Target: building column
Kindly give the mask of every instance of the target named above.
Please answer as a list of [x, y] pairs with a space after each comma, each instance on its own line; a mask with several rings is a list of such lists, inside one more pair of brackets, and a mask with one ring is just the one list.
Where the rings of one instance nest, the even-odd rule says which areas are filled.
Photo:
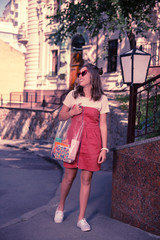
[[39, 43], [38, 24], [38, 14], [37, 1], [35, 0], [32, 0], [28, 1], [28, 41], [26, 55], [26, 77], [24, 86], [25, 90], [36, 90], [37, 86], [37, 78], [39, 66]]

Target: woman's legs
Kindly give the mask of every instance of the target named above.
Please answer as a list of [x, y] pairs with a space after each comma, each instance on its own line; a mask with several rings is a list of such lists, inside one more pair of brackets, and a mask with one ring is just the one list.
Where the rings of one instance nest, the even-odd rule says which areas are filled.
[[71, 188], [73, 182], [77, 174], [77, 169], [75, 168], [73, 169], [65, 168], [65, 171], [61, 186], [60, 202], [59, 203], [58, 210], [59, 210], [63, 211], [64, 209], [64, 207], [65, 201]]
[[90, 193], [91, 185], [91, 183], [93, 172], [88, 171], [86, 170], [82, 170], [81, 175], [81, 180], [80, 197], [80, 211], [79, 215], [78, 220], [80, 220], [84, 218], [87, 205]]

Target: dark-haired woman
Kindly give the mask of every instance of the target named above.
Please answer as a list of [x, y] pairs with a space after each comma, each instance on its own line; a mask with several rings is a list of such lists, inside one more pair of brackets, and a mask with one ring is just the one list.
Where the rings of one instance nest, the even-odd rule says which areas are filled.
[[82, 135], [81, 143], [77, 158], [73, 163], [64, 163], [65, 171], [61, 187], [60, 201], [55, 213], [54, 221], [57, 223], [62, 223], [64, 216], [64, 208], [66, 197], [67, 197], [73, 182], [76, 176], [78, 169], [81, 169], [81, 176], [80, 199], [80, 210], [77, 225], [82, 231], [88, 231], [92, 230], [85, 218], [85, 213], [90, 193], [91, 183], [93, 172], [101, 170], [100, 169], [101, 164], [105, 161], [106, 157], [106, 152], [108, 151], [107, 144], [107, 112], [109, 112], [108, 99], [103, 93], [99, 71], [97, 67], [93, 65], [88, 63], [83, 66], [78, 74], [78, 83], [75, 90], [70, 91], [63, 102], [63, 106], [59, 114], [59, 120], [66, 120], [72, 118], [73, 123], [77, 116], [83, 115], [84, 127]]

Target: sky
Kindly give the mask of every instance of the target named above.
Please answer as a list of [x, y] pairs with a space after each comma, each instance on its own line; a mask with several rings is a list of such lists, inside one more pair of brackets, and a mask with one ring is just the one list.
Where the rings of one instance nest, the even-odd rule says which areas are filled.
[[1, 18], [5, 7], [5, 6], [9, 1], [10, 0], [0, 0], [0, 16]]

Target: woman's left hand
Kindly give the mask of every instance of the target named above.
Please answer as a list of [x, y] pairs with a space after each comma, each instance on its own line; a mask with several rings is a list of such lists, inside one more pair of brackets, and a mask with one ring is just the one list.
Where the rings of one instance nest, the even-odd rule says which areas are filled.
[[106, 151], [104, 150], [102, 150], [99, 155], [98, 160], [98, 164], [103, 164], [101, 163], [105, 162], [106, 158]]

